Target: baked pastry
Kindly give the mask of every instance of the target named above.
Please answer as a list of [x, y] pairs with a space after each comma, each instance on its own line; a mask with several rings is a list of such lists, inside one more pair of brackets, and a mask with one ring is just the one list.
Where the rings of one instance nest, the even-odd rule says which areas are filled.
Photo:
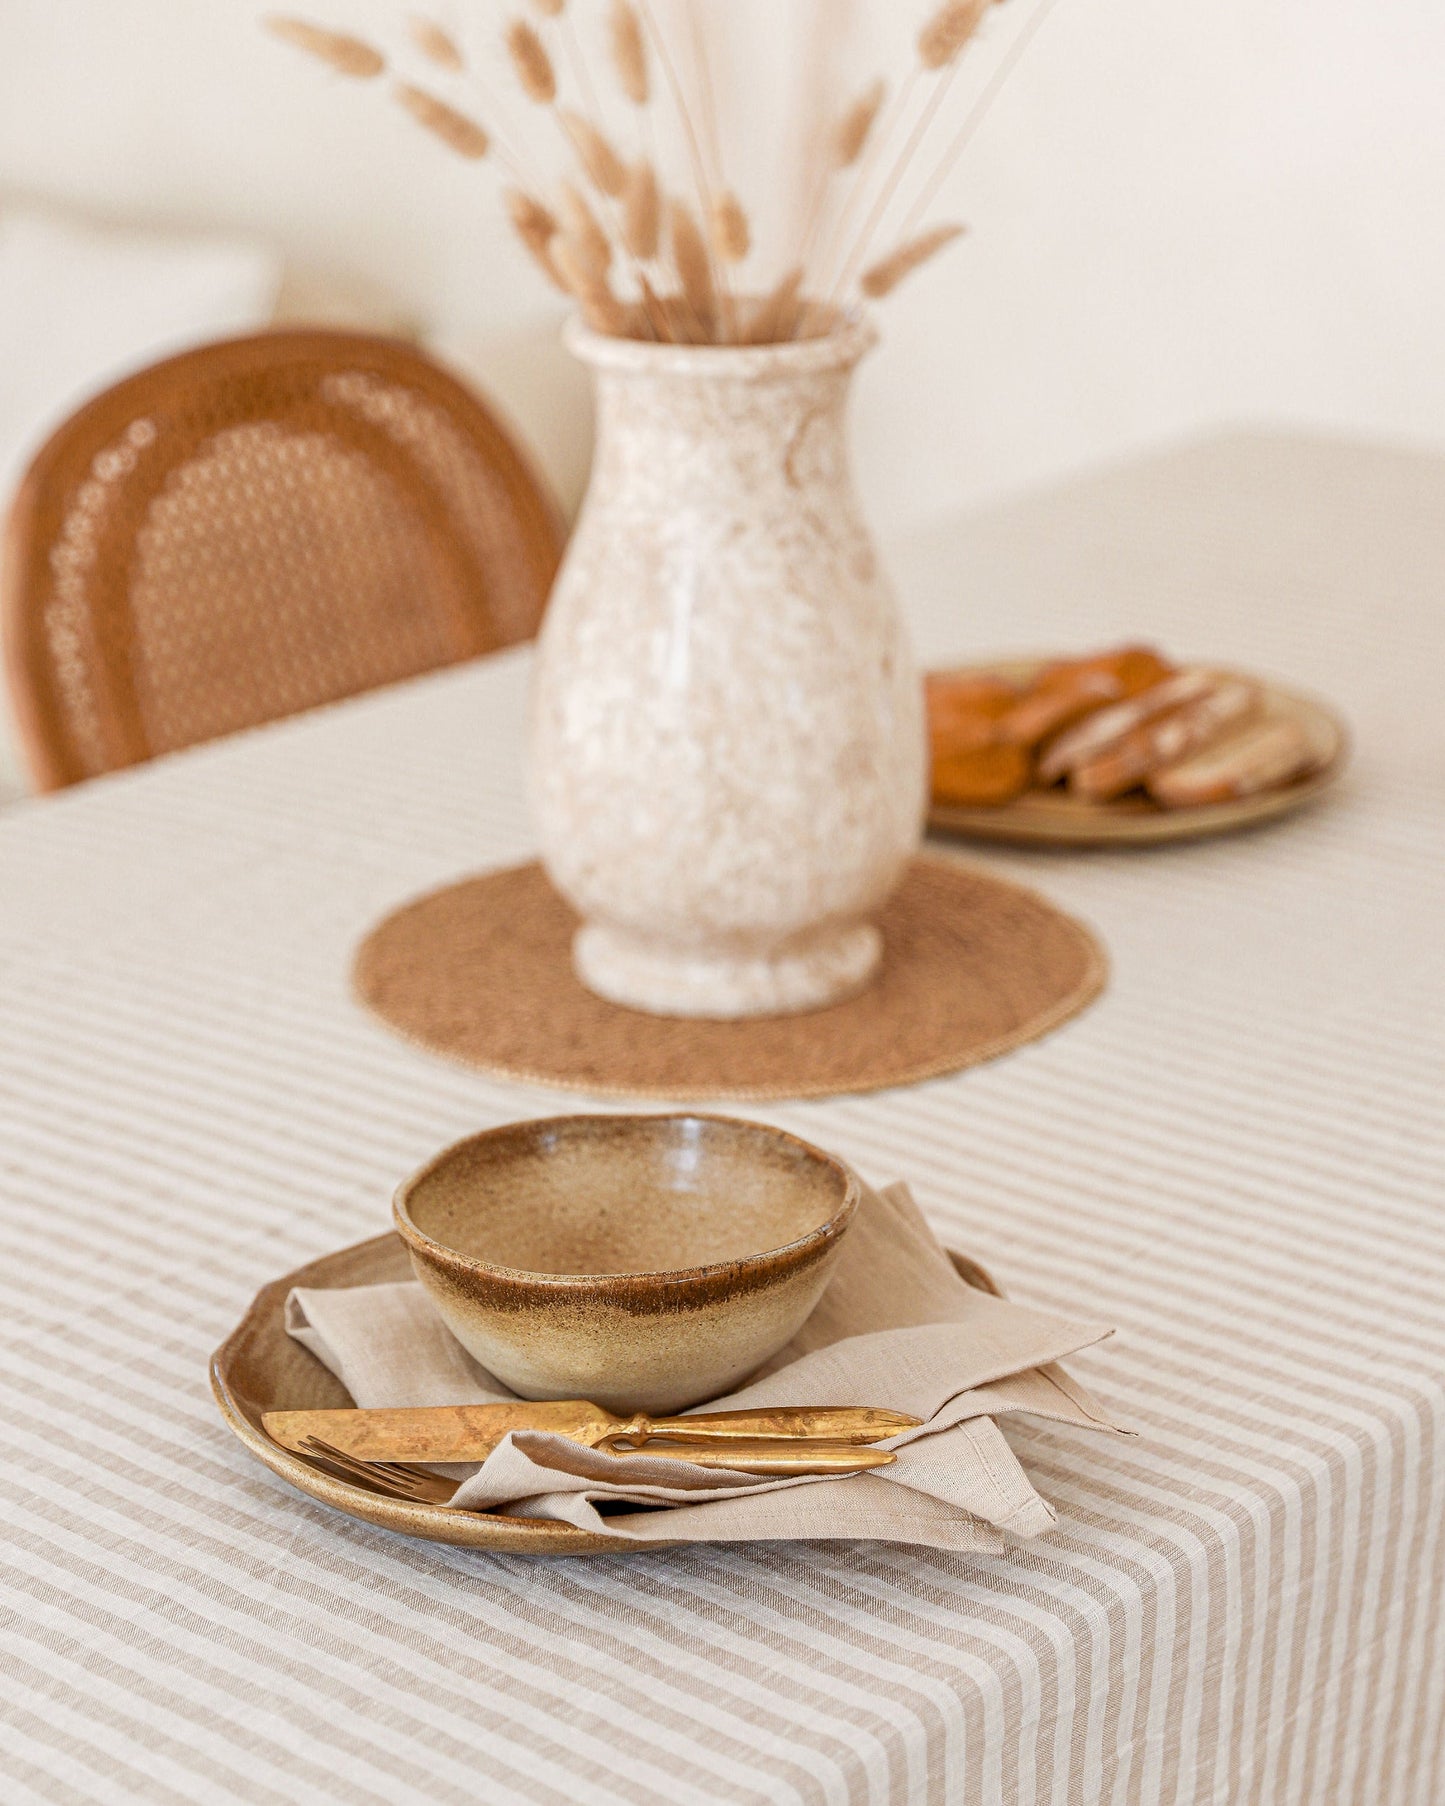
[[935, 800], [957, 806], [997, 806], [1013, 800], [1029, 788], [1033, 773], [1031, 759], [1026, 749], [995, 738], [969, 747], [935, 751], [932, 764], [932, 790]]
[[928, 673], [925, 679], [925, 697], [930, 733], [935, 739], [951, 733], [984, 738], [992, 737], [992, 725], [1016, 705], [1020, 694], [1018, 686], [1001, 677], [970, 672], [950, 673]]
[[988, 806], [1011, 801], [1028, 787], [1032, 777], [1032, 763], [1026, 752], [1000, 743], [999, 720], [1018, 702], [1019, 688], [1002, 678], [970, 673], [930, 675], [926, 689], [932, 763], [932, 792], [936, 798], [960, 806]]
[[1285, 783], [1305, 773], [1319, 763], [1319, 754], [1304, 727], [1292, 718], [1257, 722], [1187, 759], [1153, 773], [1146, 784], [1150, 795], [1165, 808], [1196, 807], [1244, 798]]
[[1005, 805], [1031, 789], [1066, 783], [1071, 794], [1088, 803], [1106, 803], [1140, 789], [1165, 809], [1246, 796], [1285, 782], [1320, 763], [1328, 750], [1314, 747], [1304, 727], [1271, 717], [1264, 688], [1248, 678], [1200, 667], [1177, 669], [1150, 647], [1130, 645], [1089, 657], [1047, 665], [1025, 684], [996, 673], [969, 671], [931, 674], [926, 681], [934, 800], [962, 808]]
[[1001, 737], [1031, 749], [1106, 704], [1130, 697], [1163, 680], [1173, 668], [1154, 651], [1145, 647], [1128, 647], [1093, 658], [1056, 664], [1046, 668], [1000, 720]]
[[1263, 703], [1259, 686], [1243, 679], [1218, 676], [1196, 697], [1134, 728], [1082, 764], [1075, 765], [1069, 776], [1069, 790], [1092, 801], [1110, 800], [1146, 782], [1149, 777], [1202, 751], [1258, 713]]
[[1102, 756], [1137, 729], [1166, 714], [1205, 695], [1217, 680], [1215, 674], [1198, 668], [1178, 672], [1128, 700], [1096, 711], [1048, 743], [1039, 754], [1038, 779], [1044, 785], [1052, 784]]

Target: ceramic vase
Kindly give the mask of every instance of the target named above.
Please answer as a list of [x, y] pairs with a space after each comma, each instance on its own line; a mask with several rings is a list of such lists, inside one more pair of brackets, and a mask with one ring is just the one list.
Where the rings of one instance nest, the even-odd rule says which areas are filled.
[[921, 837], [927, 772], [921, 690], [901, 618], [858, 507], [847, 460], [845, 411], [853, 370], [873, 340], [865, 322], [846, 318], [825, 336], [769, 347], [689, 347], [611, 338], [569, 327], [569, 347], [593, 369], [598, 403], [597, 448], [588, 492], [541, 631], [533, 700], [531, 787], [535, 822], [548, 875], [583, 918], [572, 953], [581, 981], [606, 999], [656, 1014], [728, 1018], [819, 1009], [867, 986], [882, 956], [876, 917]]

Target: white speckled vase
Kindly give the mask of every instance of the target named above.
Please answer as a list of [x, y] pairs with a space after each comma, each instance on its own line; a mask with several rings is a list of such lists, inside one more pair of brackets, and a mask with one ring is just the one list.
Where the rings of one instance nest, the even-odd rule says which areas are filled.
[[592, 990], [616, 1002], [663, 1015], [735, 1017], [817, 1009], [865, 987], [878, 966], [882, 941], [871, 919], [895, 886], [922, 834], [926, 771], [921, 692], [900, 616], [857, 506], [846, 457], [845, 406], [852, 370], [874, 338], [864, 322], [846, 319], [827, 337], [776, 346], [715, 348], [661, 345], [597, 336], [573, 324], [567, 342], [596, 372], [599, 436], [589, 490], [542, 628], [534, 694], [531, 779], [534, 815], [549, 876], [584, 918], [573, 947], [576, 972]]

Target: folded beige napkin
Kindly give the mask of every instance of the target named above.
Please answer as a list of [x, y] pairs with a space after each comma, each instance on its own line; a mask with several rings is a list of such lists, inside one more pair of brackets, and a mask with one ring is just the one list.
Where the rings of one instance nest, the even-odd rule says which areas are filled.
[[[455, 1504], [512, 1515], [549, 1518], [645, 1543], [811, 1538], [871, 1538], [973, 1552], [1002, 1551], [1005, 1533], [1029, 1538], [1050, 1529], [1056, 1514], [1033, 1487], [994, 1419], [1015, 1411], [1122, 1434], [1057, 1362], [1113, 1333], [1106, 1327], [1029, 1309], [962, 1280], [903, 1184], [865, 1194], [825, 1295], [799, 1334], [742, 1389], [697, 1410], [794, 1405], [870, 1405], [904, 1411], [924, 1421], [887, 1444], [899, 1457], [889, 1468], [851, 1476], [760, 1479], [635, 1455], [616, 1457], [547, 1433], [514, 1432], [479, 1466], [443, 1470], [465, 1480]], [[294, 1289], [287, 1301], [287, 1330], [339, 1377], [358, 1406], [370, 1408], [506, 1401], [515, 1396], [452, 1338], [416, 1282], [339, 1290]]]

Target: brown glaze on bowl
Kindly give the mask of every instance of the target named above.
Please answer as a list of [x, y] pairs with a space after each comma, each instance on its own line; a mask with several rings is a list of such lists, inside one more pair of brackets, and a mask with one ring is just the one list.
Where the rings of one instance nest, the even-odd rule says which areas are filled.
[[397, 1190], [393, 1215], [418, 1277], [449, 1328], [480, 1363], [524, 1398], [584, 1398], [612, 1410], [670, 1412], [729, 1392], [793, 1337], [820, 1297], [861, 1193], [858, 1179], [843, 1163], [783, 1131], [734, 1118], [684, 1114], [639, 1116], [589, 1115], [523, 1122], [474, 1136], [447, 1149]]

